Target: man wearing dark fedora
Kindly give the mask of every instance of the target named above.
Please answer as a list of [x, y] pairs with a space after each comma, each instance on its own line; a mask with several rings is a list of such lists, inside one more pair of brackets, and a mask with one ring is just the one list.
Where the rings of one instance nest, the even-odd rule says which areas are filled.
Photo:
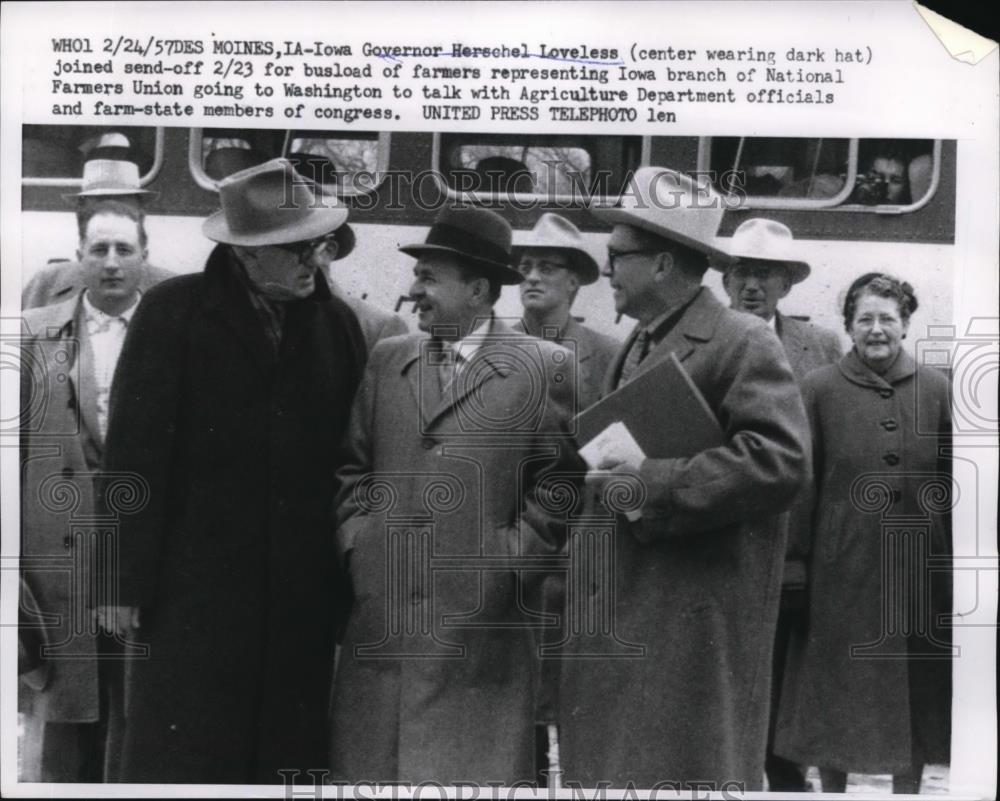
[[[778, 305], [790, 292], [793, 286], [802, 282], [810, 275], [810, 266], [793, 253], [794, 241], [791, 230], [780, 222], [763, 218], [755, 218], [742, 223], [734, 233], [727, 250], [735, 261], [724, 271], [723, 282], [733, 309], [756, 315], [769, 324], [780, 339], [796, 380], [800, 381], [811, 370], [839, 361], [842, 355], [840, 340], [834, 332], [780, 312]], [[808, 523], [787, 512], [778, 519], [778, 524], [787, 531], [786, 557], [774, 650], [771, 715], [765, 768], [770, 792], [804, 792], [809, 790], [803, 768], [773, 753], [772, 747], [789, 640], [793, 627], [804, 626], [807, 603], [805, 595], [807, 554], [809, 549]]]
[[[80, 192], [63, 195], [64, 199], [74, 205], [79, 225], [82, 218], [96, 204], [107, 199], [130, 206], [142, 213], [147, 201], [156, 197], [157, 193], [142, 187], [137, 165], [130, 161], [106, 159], [89, 159], [84, 165]], [[36, 272], [22, 290], [22, 309], [28, 309], [60, 302], [73, 296], [85, 286], [85, 278], [79, 261], [62, 260], [51, 262]], [[173, 272], [144, 261], [139, 277], [139, 291], [144, 292], [161, 281], [174, 276]]]
[[[690, 790], [756, 789], [761, 783], [767, 727], [770, 664], [785, 542], [766, 520], [788, 507], [809, 476], [809, 438], [801, 397], [779, 341], [761, 320], [726, 309], [701, 282], [707, 267], [729, 261], [714, 241], [723, 212], [722, 198], [710, 188], [672, 170], [651, 167], [638, 169], [618, 208], [594, 208], [596, 217], [612, 224], [606, 272], [613, 290], [616, 310], [637, 320], [637, 325], [612, 364], [604, 389], [607, 394], [674, 354], [704, 398], [723, 431], [723, 444], [686, 458], [635, 454], [620, 438], [608, 436], [597, 470], [637, 476], [643, 488], [637, 510], [616, 520], [613, 588], [616, 603], [610, 625], [618, 642], [629, 645], [633, 659], [604, 659], [569, 650], [564, 661], [560, 691], [560, 752], [565, 778], [583, 784]], [[649, 409], [666, 414], [663, 401], [651, 397]], [[602, 591], [599, 580], [589, 594]], [[599, 596], [580, 603], [601, 603]]]
[[133, 476], [137, 492], [148, 500], [119, 515], [117, 591], [120, 605], [105, 614], [110, 627], [150, 648], [148, 657], [130, 664], [127, 725], [120, 778], [125, 782], [280, 783], [282, 770], [315, 768], [325, 760], [328, 704], [338, 617], [344, 613], [346, 584], [336, 564], [330, 507], [341, 439], [365, 360], [363, 336], [351, 310], [331, 292], [311, 261], [313, 252], [331, 245], [348, 212], [326, 197], [321, 203], [287, 161], [278, 159], [233, 174], [218, 184], [222, 209], [203, 222], [204, 235], [218, 243], [201, 274], [177, 277], [152, 288], [141, 301], [126, 340], [114, 386], [104, 468], [108, 475]]
[[338, 667], [333, 704], [331, 767], [335, 781], [434, 781], [446, 785], [468, 780], [508, 783], [533, 780], [534, 710], [538, 660], [531, 616], [520, 599], [536, 591], [539, 571], [517, 571], [516, 558], [557, 554], [564, 538], [564, 524], [545, 477], [579, 468], [566, 434], [575, 394], [569, 353], [558, 345], [514, 331], [492, 315], [502, 286], [520, 283], [521, 275], [510, 267], [512, 229], [498, 214], [479, 208], [443, 208], [423, 242], [399, 248], [417, 259], [411, 289], [422, 333], [383, 340], [374, 347], [353, 411], [337, 503], [338, 545], [349, 565], [355, 598]]
[[571, 315], [571, 307], [581, 286], [593, 284], [599, 279], [599, 266], [585, 248], [582, 235], [572, 222], [554, 213], [544, 213], [530, 231], [521, 236], [515, 235], [512, 261], [524, 279], [519, 285], [523, 310], [523, 322], [515, 326], [518, 330], [561, 343], [572, 343], [578, 370], [577, 377], [578, 407], [583, 410], [599, 399], [601, 383], [612, 359], [621, 343], [580, 323]]

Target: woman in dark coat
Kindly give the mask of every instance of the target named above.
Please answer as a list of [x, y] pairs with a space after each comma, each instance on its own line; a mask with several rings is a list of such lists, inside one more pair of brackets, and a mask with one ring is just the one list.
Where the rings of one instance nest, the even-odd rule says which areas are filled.
[[788, 758], [819, 766], [825, 792], [845, 790], [847, 773], [893, 773], [895, 792], [918, 792], [923, 763], [948, 761], [950, 734], [950, 635], [940, 629], [940, 617], [950, 612], [950, 471], [945, 456], [951, 428], [949, 382], [941, 372], [920, 365], [900, 347], [917, 301], [910, 286], [884, 274], [868, 273], [853, 282], [844, 304], [844, 323], [855, 347], [837, 364], [814, 370], [801, 385], [814, 436], [815, 495], [802, 509], [811, 519], [809, 627], [791, 642], [775, 751]]

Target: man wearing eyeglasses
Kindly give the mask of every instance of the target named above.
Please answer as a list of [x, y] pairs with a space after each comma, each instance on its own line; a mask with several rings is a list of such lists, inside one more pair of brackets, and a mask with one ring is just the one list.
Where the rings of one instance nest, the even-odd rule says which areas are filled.
[[[331, 510], [340, 442], [366, 358], [363, 336], [354, 314], [330, 290], [312, 262], [317, 251], [330, 247], [348, 212], [328, 197], [320, 202], [287, 161], [276, 160], [230, 175], [219, 184], [222, 210], [205, 220], [202, 231], [217, 244], [202, 273], [168, 280], [146, 293], [129, 328], [113, 388], [105, 460], [104, 506], [118, 513], [117, 605], [104, 612], [105, 626], [131, 641], [150, 647], [148, 657], [133, 660], [126, 692], [128, 715], [120, 777], [125, 782], [282, 783], [281, 769], [302, 770], [324, 765], [335, 631], [346, 608], [346, 582], [336, 565]], [[136, 494], [128, 504], [114, 490], [113, 482], [128, 481]]]
[[514, 327], [533, 336], [549, 339], [575, 350], [577, 369], [577, 409], [583, 410], [599, 399], [601, 382], [620, 343], [614, 339], [583, 325], [572, 316], [571, 307], [581, 286], [595, 283], [599, 277], [599, 269], [596, 262], [584, 247], [583, 238], [574, 224], [553, 212], [542, 215], [531, 231], [516, 239], [512, 251], [513, 263], [525, 280], [519, 285], [523, 310], [523, 323]]
[[[565, 781], [675, 790], [749, 791], [761, 787], [767, 730], [771, 659], [785, 540], [769, 519], [787, 509], [809, 477], [809, 436], [801, 397], [780, 343], [761, 320], [726, 309], [702, 283], [705, 270], [730, 259], [714, 242], [723, 213], [723, 199], [710, 188], [672, 170], [649, 167], [637, 170], [619, 208], [594, 209], [595, 216], [612, 224], [607, 272], [618, 311], [637, 320], [637, 326], [613, 362], [603, 389], [606, 394], [638, 377], [674, 354], [697, 387], [723, 431], [723, 444], [693, 455], [643, 454], [609, 432], [592, 483], [611, 473], [637, 476], [643, 489], [637, 514], [615, 518], [612, 572], [596, 562], [581, 568], [597, 579], [579, 592], [570, 616], [610, 604], [611, 619], [600, 621], [610, 635], [602, 645], [629, 653], [630, 659], [602, 658], [591, 641], [581, 637], [564, 658], [560, 688], [560, 752]], [[649, 387], [648, 413], [670, 415], [670, 389]]]
[[[779, 337], [797, 382], [811, 370], [839, 361], [842, 355], [839, 339], [834, 332], [781, 313], [777, 306], [789, 293], [794, 285], [803, 281], [810, 275], [810, 265], [793, 254], [793, 237], [789, 228], [779, 222], [756, 217], [740, 225], [733, 234], [728, 253], [737, 260], [724, 272], [723, 283], [734, 310], [750, 313], [764, 320]], [[805, 625], [807, 602], [805, 594], [809, 522], [791, 513], [780, 516], [778, 524], [788, 532], [781, 598], [774, 650], [771, 725], [765, 766], [770, 792], [806, 792], [808, 787], [802, 767], [773, 753], [772, 747], [789, 640], [793, 629]]]

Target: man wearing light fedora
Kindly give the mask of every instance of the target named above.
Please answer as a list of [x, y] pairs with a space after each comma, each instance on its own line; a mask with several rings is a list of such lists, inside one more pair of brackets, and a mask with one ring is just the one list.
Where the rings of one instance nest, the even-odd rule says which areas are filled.
[[600, 386], [612, 358], [620, 346], [620, 342], [581, 324], [571, 314], [571, 307], [580, 286], [593, 284], [599, 279], [599, 269], [595, 260], [585, 249], [581, 233], [573, 223], [554, 213], [546, 213], [541, 216], [532, 230], [521, 236], [514, 235], [513, 263], [523, 278], [520, 288], [524, 322], [514, 327], [537, 337], [543, 337], [559, 343], [572, 343], [578, 370], [577, 378], [578, 406], [581, 410], [596, 402], [600, 394]]
[[355, 597], [338, 666], [333, 703], [331, 770], [336, 781], [434, 781], [446, 785], [468, 780], [506, 784], [533, 780], [534, 706], [539, 664], [531, 617], [521, 599], [534, 592], [541, 573], [517, 570], [516, 558], [557, 554], [564, 537], [564, 515], [550, 497], [546, 477], [580, 467], [566, 433], [576, 391], [568, 352], [556, 344], [515, 332], [492, 315], [502, 286], [520, 283], [521, 275], [510, 267], [511, 229], [503, 217], [482, 208], [445, 208], [439, 213], [424, 242], [399, 248], [417, 259], [410, 294], [416, 305], [421, 333], [382, 340], [374, 347], [352, 414], [337, 502], [338, 546], [349, 566]]
[[141, 301], [126, 340], [114, 386], [104, 468], [110, 474], [131, 474], [149, 501], [119, 515], [117, 591], [122, 605], [105, 613], [108, 625], [149, 646], [149, 657], [132, 662], [127, 692], [128, 716], [120, 779], [127, 782], [279, 783], [282, 770], [314, 768], [324, 763], [335, 632], [346, 605], [346, 581], [336, 565], [331, 511], [340, 442], [364, 364], [364, 339], [352, 311], [334, 296], [311, 262], [313, 252], [331, 245], [348, 212], [327, 197], [321, 203], [287, 161], [279, 159], [235, 173], [218, 184], [222, 209], [203, 222], [204, 235], [218, 243], [201, 274], [180, 276], [152, 288]]
[[[62, 196], [76, 207], [78, 226], [82, 217], [95, 204], [105, 200], [113, 200], [142, 211], [146, 201], [156, 197], [157, 193], [142, 187], [137, 165], [129, 161], [105, 159], [91, 159], [84, 163], [81, 191]], [[36, 272], [22, 290], [22, 308], [27, 309], [57, 303], [74, 295], [86, 285], [79, 261], [62, 260], [50, 263]], [[144, 261], [140, 272], [139, 291], [144, 292], [161, 281], [174, 276], [172, 272]]]
[[[842, 355], [839, 338], [834, 332], [779, 312], [778, 305], [791, 291], [792, 286], [805, 280], [810, 275], [810, 266], [793, 254], [793, 235], [788, 227], [776, 221], [756, 217], [741, 224], [734, 233], [728, 251], [735, 260], [726, 270], [722, 279], [733, 309], [753, 314], [765, 320], [778, 335], [797, 382], [811, 370], [839, 361]], [[809, 790], [804, 772], [797, 764], [773, 754], [772, 745], [789, 640], [793, 627], [804, 625], [805, 609], [806, 561], [809, 548], [808, 523], [789, 512], [780, 516], [778, 524], [787, 530], [786, 560], [783, 576], [781, 600], [775, 640], [772, 686], [772, 702], [766, 768], [770, 791], [792, 792]]]
[[785, 542], [766, 521], [789, 506], [809, 475], [809, 441], [803, 403], [779, 341], [761, 320], [726, 309], [701, 282], [706, 269], [729, 261], [715, 243], [724, 202], [712, 189], [672, 170], [651, 167], [638, 169], [618, 208], [594, 208], [597, 218], [612, 224], [607, 269], [617, 311], [637, 319], [637, 326], [612, 364], [603, 391], [610, 392], [674, 353], [700, 391], [723, 430], [725, 443], [688, 458], [638, 458], [614, 439], [604, 450], [598, 469], [638, 476], [646, 492], [636, 520], [618, 517], [615, 532], [614, 579], [617, 596], [611, 625], [617, 640], [643, 649], [632, 659], [578, 658], [571, 650], [564, 662], [560, 695], [560, 752], [566, 780], [597, 787], [601, 781], [644, 788], [693, 789], [756, 789], [761, 784], [767, 728], [770, 664]]

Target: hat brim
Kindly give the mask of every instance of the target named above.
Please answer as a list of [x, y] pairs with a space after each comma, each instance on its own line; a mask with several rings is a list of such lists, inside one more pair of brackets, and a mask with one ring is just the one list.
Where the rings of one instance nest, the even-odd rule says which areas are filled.
[[730, 253], [733, 260], [732, 264], [734, 265], [743, 259], [752, 260], [758, 262], [765, 262], [780, 267], [788, 272], [791, 282], [795, 284], [802, 282], [811, 274], [811, 268], [809, 264], [803, 261], [787, 260], [763, 257], [746, 253]]
[[570, 255], [570, 269], [577, 274], [581, 285], [588, 285], [597, 282], [600, 276], [600, 267], [591, 255], [582, 249], [572, 247], [527, 243], [512, 246], [512, 261], [517, 263], [526, 250], [558, 250]]
[[506, 264], [477, 256], [461, 250], [441, 245], [419, 243], [398, 247], [399, 251], [411, 256], [418, 258], [422, 253], [431, 252], [448, 253], [457, 255], [476, 264], [502, 284], [507, 285], [520, 284], [523, 280], [523, 276], [516, 270]]
[[[309, 215], [290, 224], [266, 231], [234, 232], [230, 229], [222, 210], [215, 212], [202, 223], [202, 230], [207, 239], [224, 244], [255, 247], [286, 244], [310, 240], [335, 231], [345, 224], [349, 212], [344, 208], [324, 208], [312, 209]], [[353, 230], [351, 236], [351, 248], [342, 255], [346, 255], [353, 247]]]
[[732, 264], [734, 260], [730, 254], [718, 248], [703, 241], [685, 235], [664, 226], [653, 219], [645, 217], [641, 212], [617, 208], [598, 208], [590, 208], [591, 213], [600, 220], [613, 224], [624, 224], [647, 231], [663, 238], [678, 242], [686, 246], [703, 253], [711, 258], [710, 265], [716, 269], [723, 270]]
[[156, 191], [143, 189], [119, 188], [108, 188], [83, 191], [78, 193], [70, 193], [62, 194], [63, 200], [72, 203], [77, 202], [79, 198], [94, 197], [106, 197], [111, 198], [119, 196], [141, 195], [150, 200], [157, 198], [160, 193]]

